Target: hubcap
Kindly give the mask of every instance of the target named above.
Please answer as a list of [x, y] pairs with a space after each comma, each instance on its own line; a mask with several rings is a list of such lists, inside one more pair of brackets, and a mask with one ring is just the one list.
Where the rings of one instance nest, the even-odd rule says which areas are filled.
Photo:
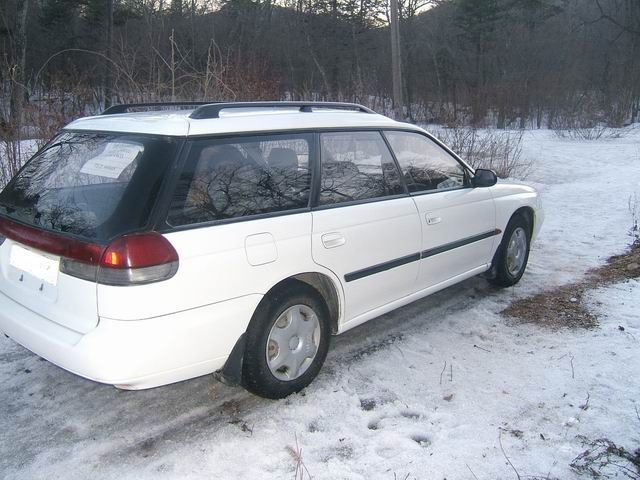
[[311, 308], [305, 305], [294, 305], [283, 312], [278, 318], [271, 329], [267, 341], [267, 363], [272, 374], [279, 380], [290, 381], [298, 378], [305, 373], [312, 363], [318, 351], [321, 333], [320, 324], [317, 316]]
[[512, 234], [507, 247], [506, 258], [507, 269], [510, 275], [514, 277], [518, 276], [524, 266], [527, 250], [527, 235], [523, 227], [517, 227]]

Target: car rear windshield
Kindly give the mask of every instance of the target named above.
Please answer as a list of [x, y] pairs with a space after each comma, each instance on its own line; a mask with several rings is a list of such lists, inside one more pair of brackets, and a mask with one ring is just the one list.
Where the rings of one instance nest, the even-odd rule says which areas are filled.
[[168, 166], [176, 154], [178, 140], [170, 138], [106, 133], [77, 133], [67, 132], [59, 135], [27, 163], [0, 194], [0, 214], [24, 223], [56, 232], [66, 233], [103, 244], [116, 236], [143, 228], [147, 223]]

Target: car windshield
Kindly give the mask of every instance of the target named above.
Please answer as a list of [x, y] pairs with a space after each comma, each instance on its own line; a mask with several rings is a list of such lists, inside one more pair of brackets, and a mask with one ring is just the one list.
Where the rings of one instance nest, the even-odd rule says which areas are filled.
[[58, 232], [70, 234], [92, 241], [103, 243], [116, 236], [143, 228], [147, 223], [167, 167], [177, 150], [177, 140], [163, 137], [140, 136], [133, 134], [89, 133], [75, 133], [67, 132], [59, 135], [27, 163], [0, 194], [0, 214], [27, 224]]

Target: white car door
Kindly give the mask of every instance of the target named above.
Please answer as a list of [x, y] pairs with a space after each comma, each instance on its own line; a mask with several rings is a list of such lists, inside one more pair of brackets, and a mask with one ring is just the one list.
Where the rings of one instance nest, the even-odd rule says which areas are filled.
[[418, 269], [421, 238], [420, 224], [415, 204], [404, 188], [396, 165], [380, 133], [372, 131], [358, 132], [329, 132], [320, 134], [321, 160], [321, 176], [316, 206], [313, 211], [312, 253], [315, 262], [333, 271], [341, 280], [345, 296], [344, 319], [349, 322], [366, 313], [409, 294], [414, 290]]
[[436, 286], [446, 281], [481, 271], [491, 262], [491, 255], [498, 230], [496, 230], [494, 202], [489, 188], [472, 188], [465, 173], [465, 169], [457, 159], [437, 143], [425, 135], [416, 132], [386, 131], [385, 135], [397, 159], [412, 197], [417, 207], [422, 228], [422, 236], [420, 269], [417, 285], [418, 290]]

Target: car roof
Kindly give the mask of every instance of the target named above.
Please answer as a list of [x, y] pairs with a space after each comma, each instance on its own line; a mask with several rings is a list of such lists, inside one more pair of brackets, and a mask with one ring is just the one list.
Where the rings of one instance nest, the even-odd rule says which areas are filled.
[[178, 110], [169, 110], [103, 115], [82, 118], [74, 121], [65, 127], [65, 130], [79, 130], [151, 134], [173, 136], [191, 136], [279, 131], [303, 130], [337, 128], [403, 128], [420, 131], [419, 127], [409, 124], [398, 122], [379, 114], [340, 110], [322, 109], [310, 111], [301, 111], [295, 108], [247, 108], [222, 111], [219, 118], [205, 118], [201, 119], [189, 118], [194, 109]]

